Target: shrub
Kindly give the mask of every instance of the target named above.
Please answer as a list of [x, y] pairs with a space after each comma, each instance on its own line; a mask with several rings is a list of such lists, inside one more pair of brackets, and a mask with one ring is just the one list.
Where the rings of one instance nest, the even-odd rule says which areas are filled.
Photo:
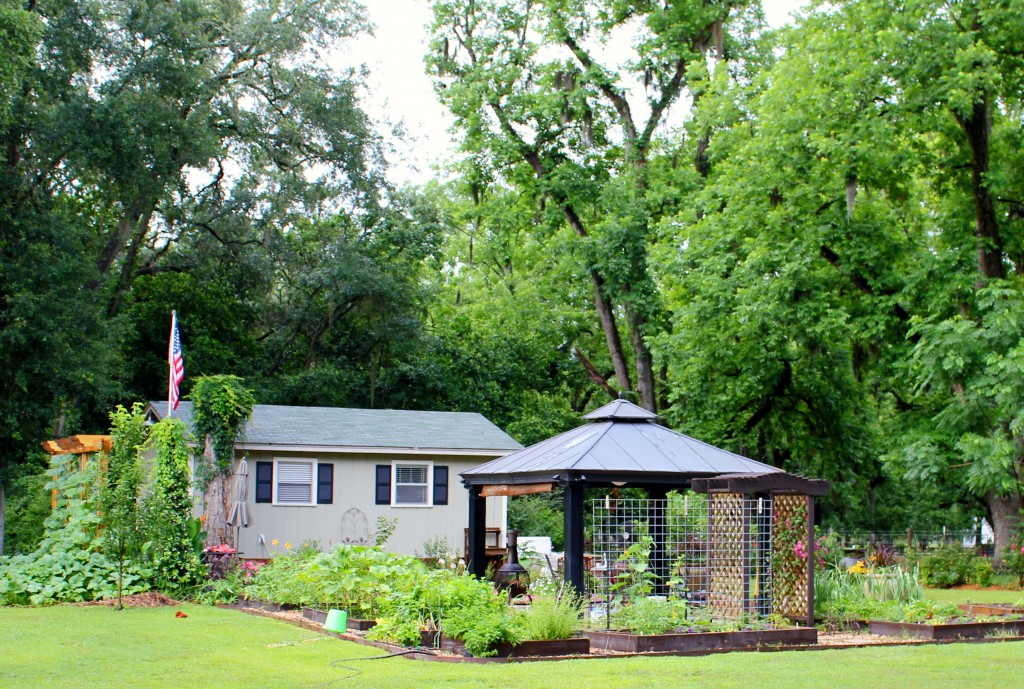
[[987, 557], [977, 556], [974, 560], [972, 579], [974, 583], [982, 587], [987, 587], [992, 585], [994, 576], [994, 569], [992, 563]]
[[925, 583], [930, 586], [941, 588], [948, 588], [968, 583], [973, 575], [974, 553], [962, 547], [954, 545], [942, 547], [933, 553], [922, 557], [920, 563], [921, 574]]
[[1006, 573], [1010, 574], [1017, 577], [1018, 586], [1024, 587], [1024, 526], [1022, 526], [1010, 543], [1003, 556], [1003, 567]]

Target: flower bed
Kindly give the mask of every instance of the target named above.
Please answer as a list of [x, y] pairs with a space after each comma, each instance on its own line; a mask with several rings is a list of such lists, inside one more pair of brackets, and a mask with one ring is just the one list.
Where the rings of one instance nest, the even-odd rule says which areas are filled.
[[800, 627], [783, 629], [680, 633], [670, 634], [643, 635], [614, 631], [585, 631], [593, 648], [628, 653], [661, 652], [693, 652], [736, 649], [748, 649], [772, 645], [804, 645], [817, 643], [817, 629]]
[[930, 624], [926, 623], [895, 622], [874, 620], [870, 622], [870, 634], [905, 637], [933, 640], [945, 640], [971, 638], [981, 638], [995, 634], [1005, 634], [1020, 635], [1024, 634], [1024, 620], [1017, 620], [986, 622], [954, 622]]

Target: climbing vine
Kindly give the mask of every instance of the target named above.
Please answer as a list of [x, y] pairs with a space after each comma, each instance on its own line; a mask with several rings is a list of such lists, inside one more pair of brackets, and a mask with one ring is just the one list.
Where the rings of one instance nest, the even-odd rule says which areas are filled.
[[205, 574], [192, 534], [192, 502], [189, 468], [190, 451], [186, 439], [186, 428], [179, 419], [165, 419], [152, 427], [148, 447], [155, 451], [156, 476], [154, 489], [148, 503], [148, 530], [152, 545], [155, 583], [159, 589], [179, 592], [195, 585], [202, 580]]
[[210, 437], [214, 458], [213, 467], [205, 466], [199, 477], [200, 481], [206, 481], [216, 476], [226, 476], [230, 474], [235, 440], [251, 415], [255, 400], [252, 392], [244, 387], [240, 378], [228, 374], [200, 378], [194, 384], [190, 397], [193, 404], [192, 415], [193, 430], [201, 438]]

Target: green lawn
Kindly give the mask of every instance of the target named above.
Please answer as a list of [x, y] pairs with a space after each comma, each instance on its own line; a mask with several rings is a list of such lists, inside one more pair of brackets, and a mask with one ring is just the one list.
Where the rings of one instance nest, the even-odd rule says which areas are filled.
[[962, 589], [941, 589], [925, 588], [925, 597], [932, 600], [953, 602], [958, 604], [970, 602], [977, 603], [1014, 603], [1020, 600], [1024, 600], [1024, 590], [992, 590], [982, 589], [978, 590]]
[[[369, 660], [378, 650], [330, 638], [274, 620], [216, 608], [183, 605], [178, 608], [131, 609], [120, 612], [100, 607], [58, 607], [39, 609], [0, 608], [0, 688], [44, 689], [182, 687], [190, 689], [313, 689], [319, 687], [377, 687], [393, 689], [424, 687], [566, 689], [577, 687], [687, 687], [797, 689], [862, 685], [864, 679], [874, 689], [1007, 689], [1021, 686], [1020, 661], [1024, 654], [1024, 642], [861, 649], [812, 652], [736, 653], [697, 657], [629, 658], [493, 665], [450, 664], [412, 661], [404, 658]], [[179, 609], [189, 614], [185, 619], [174, 618]]]

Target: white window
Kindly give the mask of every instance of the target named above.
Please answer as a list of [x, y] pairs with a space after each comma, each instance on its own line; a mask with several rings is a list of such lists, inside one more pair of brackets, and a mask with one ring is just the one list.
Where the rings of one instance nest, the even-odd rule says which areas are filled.
[[430, 466], [426, 464], [393, 464], [394, 477], [393, 482], [394, 488], [393, 505], [400, 506], [427, 506], [431, 504], [429, 499], [430, 493]]
[[274, 504], [285, 505], [314, 505], [315, 488], [314, 483], [314, 462], [302, 460], [275, 460]]

